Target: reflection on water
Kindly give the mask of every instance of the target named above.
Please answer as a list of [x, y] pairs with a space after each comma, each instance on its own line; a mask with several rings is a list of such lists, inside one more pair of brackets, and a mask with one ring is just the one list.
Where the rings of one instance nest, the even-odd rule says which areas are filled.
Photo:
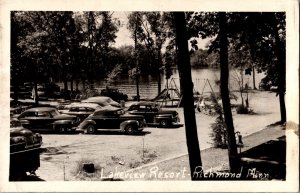
[[[219, 91], [219, 86], [218, 84], [220, 76], [220, 71], [217, 69], [192, 69], [192, 80], [194, 84], [194, 89], [200, 93], [205, 92], [211, 92], [209, 85], [205, 84], [207, 78], [215, 93]], [[141, 98], [151, 99], [158, 95], [158, 82], [157, 84], [158, 77], [152, 76], [140, 76], [139, 86], [140, 90], [139, 90]], [[111, 85], [118, 87], [122, 93], [126, 93], [129, 97], [136, 96], [136, 84], [135, 80], [130, 77], [126, 75], [122, 75]], [[238, 87], [238, 80], [241, 80], [240, 72], [231, 70], [230, 75], [230, 84], [229, 86], [231, 90], [236, 90]], [[244, 75], [243, 85], [247, 84], [253, 89], [253, 77], [248, 75]], [[171, 78], [173, 79], [177, 87], [180, 88], [179, 79], [179, 75], [177, 70], [173, 70], [173, 74]], [[95, 88], [101, 89], [105, 88], [106, 84], [104, 80], [100, 80], [95, 82]], [[257, 89], [259, 83], [264, 76], [264, 73], [255, 73], [256, 85]], [[166, 86], [166, 81], [163, 73], [161, 76], [161, 85], [162, 91]], [[170, 87], [175, 85], [173, 83], [170, 85], [170, 80], [169, 82]], [[81, 87], [83, 86], [79, 85]]]

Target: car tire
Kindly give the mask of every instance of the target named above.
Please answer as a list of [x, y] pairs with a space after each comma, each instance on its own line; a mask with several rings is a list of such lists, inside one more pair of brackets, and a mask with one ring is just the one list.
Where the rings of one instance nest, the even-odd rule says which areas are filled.
[[95, 133], [95, 129], [94, 125], [90, 124], [86, 127], [86, 128], [84, 132], [86, 134], [94, 134]]
[[134, 134], [135, 130], [133, 125], [127, 125], [125, 128], [125, 133], [129, 135], [130, 135]]
[[168, 121], [164, 119], [160, 120], [160, 126], [163, 127], [167, 127], [168, 125]]

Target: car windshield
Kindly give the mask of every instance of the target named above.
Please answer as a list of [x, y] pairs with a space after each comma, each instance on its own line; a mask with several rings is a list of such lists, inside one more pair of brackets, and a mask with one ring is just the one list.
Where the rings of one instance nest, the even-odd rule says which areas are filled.
[[52, 110], [48, 113], [52, 114], [50, 115], [54, 117], [55, 116], [59, 114], [59, 112], [55, 109], [53, 110]]
[[155, 109], [160, 110], [160, 105], [156, 103], [152, 105], [152, 109]]
[[121, 115], [125, 114], [125, 111], [121, 109], [117, 111], [116, 110], [116, 114]]

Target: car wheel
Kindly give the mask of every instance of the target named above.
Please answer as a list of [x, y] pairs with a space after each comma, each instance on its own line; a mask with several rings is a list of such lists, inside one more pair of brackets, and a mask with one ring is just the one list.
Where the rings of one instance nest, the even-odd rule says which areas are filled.
[[88, 134], [94, 134], [95, 133], [95, 129], [94, 125], [91, 125], [91, 124], [87, 126], [85, 130], [85, 133]]
[[163, 120], [160, 121], [160, 126], [163, 127], [167, 127], [168, 125], [168, 121], [163, 119]]
[[127, 135], [128, 133], [130, 135], [134, 133], [134, 131], [135, 131], [133, 126], [132, 125], [128, 125], [125, 127], [125, 131]]

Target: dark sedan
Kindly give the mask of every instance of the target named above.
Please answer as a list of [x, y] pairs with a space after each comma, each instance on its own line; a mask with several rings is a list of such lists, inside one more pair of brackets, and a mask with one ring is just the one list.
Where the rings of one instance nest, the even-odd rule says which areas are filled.
[[78, 126], [77, 131], [90, 134], [94, 133], [98, 130], [108, 130], [123, 131], [127, 133], [127, 134], [131, 134], [136, 133], [142, 131], [145, 123], [143, 116], [126, 114], [125, 113], [123, 109], [110, 106], [107, 107], [99, 110], [95, 112], [89, 116]]
[[28, 109], [18, 116], [18, 119], [21, 123], [23, 127], [31, 130], [44, 131], [54, 131], [62, 133], [69, 131], [69, 132], [74, 130], [77, 125], [79, 124], [79, 120], [76, 116], [60, 114], [56, 108], [50, 107], [37, 107], [29, 109]]
[[143, 101], [145, 102], [139, 102], [131, 105], [128, 109], [128, 113], [136, 115], [141, 115], [145, 118], [147, 125], [151, 125], [163, 127], [174, 126], [181, 126], [177, 123], [179, 123], [179, 117], [177, 111], [171, 110], [165, 110], [161, 109], [159, 105], [157, 103], [153, 102]]
[[19, 127], [20, 128], [10, 128], [10, 157], [9, 178], [11, 181], [18, 180], [23, 180], [26, 176], [28, 171], [30, 174], [35, 174], [35, 172], [40, 166], [40, 148], [42, 144], [42, 136], [27, 129]]
[[123, 100], [123, 101], [127, 101], [128, 99], [128, 95], [125, 94], [119, 91], [119, 89], [115, 87], [107, 86], [109, 87], [105, 87], [107, 88], [101, 90], [101, 95], [104, 96], [110, 97], [112, 99], [119, 102]]

